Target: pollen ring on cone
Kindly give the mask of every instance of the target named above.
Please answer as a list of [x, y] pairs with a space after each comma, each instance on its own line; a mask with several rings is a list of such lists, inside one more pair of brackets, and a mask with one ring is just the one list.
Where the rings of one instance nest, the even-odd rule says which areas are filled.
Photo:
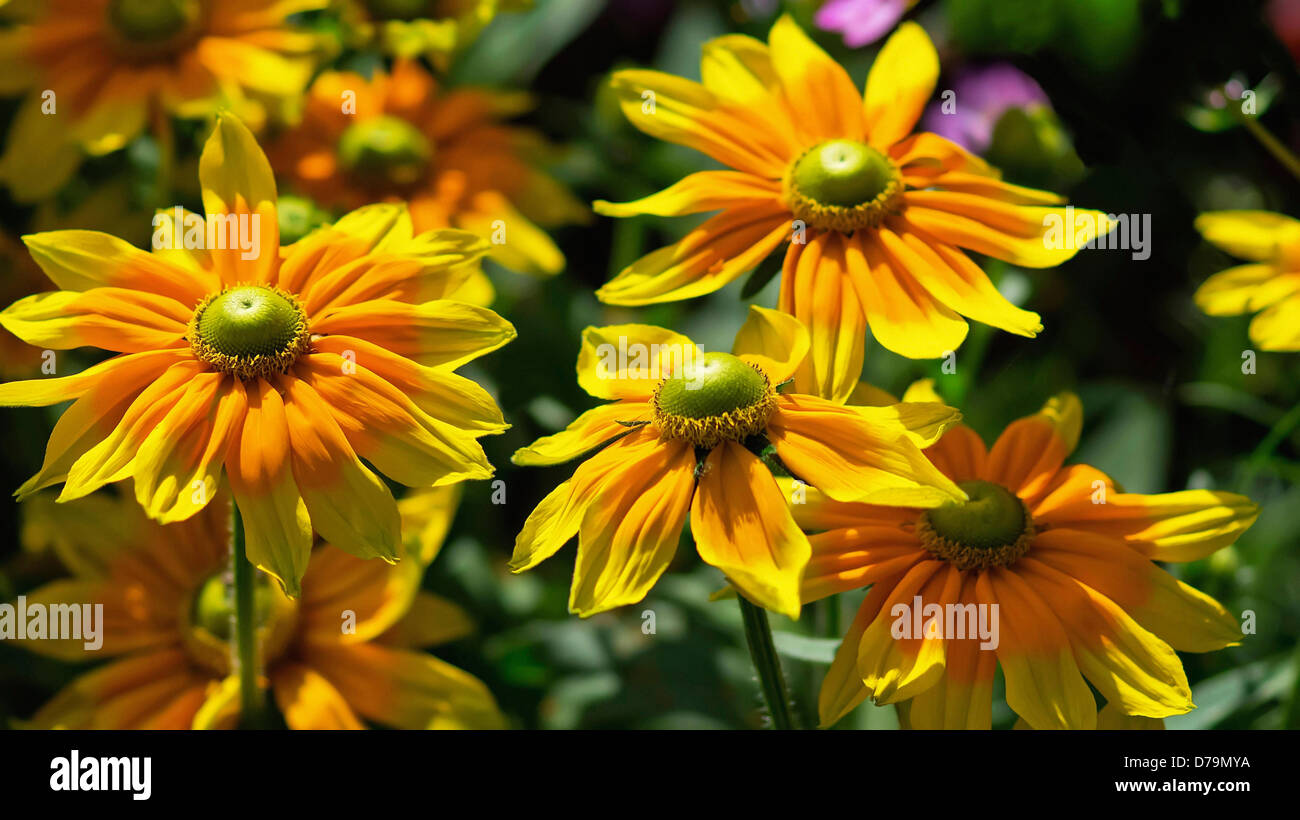
[[302, 355], [310, 350], [311, 340], [305, 313], [293, 296], [276, 288], [263, 285], [236, 285], [207, 297], [196, 309], [189, 323], [187, 336], [196, 357], [220, 371], [247, 380], [285, 372]]
[[951, 563], [960, 570], [986, 569], [1013, 564], [1029, 551], [1036, 532], [1030, 513], [1022, 500], [1009, 490], [992, 482], [973, 480], [958, 483], [970, 500], [951, 503], [923, 512], [918, 520], [916, 532], [924, 547], [932, 554]]
[[850, 140], [832, 140], [817, 144], [803, 153], [790, 165], [783, 182], [785, 199], [795, 218], [815, 228], [850, 233], [861, 228], [878, 226], [887, 216], [900, 212], [904, 186], [898, 169], [890, 159], [866, 143]]
[[728, 353], [712, 352], [701, 355], [698, 361], [685, 367], [683, 372], [660, 383], [653, 394], [654, 424], [662, 439], [688, 442], [699, 448], [709, 449], [727, 440], [740, 442], [763, 431], [776, 405], [776, 392], [763, 370]]

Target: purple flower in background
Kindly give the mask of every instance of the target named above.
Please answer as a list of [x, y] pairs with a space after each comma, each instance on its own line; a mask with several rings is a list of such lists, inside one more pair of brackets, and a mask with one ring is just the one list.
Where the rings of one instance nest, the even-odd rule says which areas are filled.
[[814, 18], [815, 24], [822, 30], [842, 33], [846, 47], [857, 48], [876, 41], [893, 29], [903, 15], [918, 0], [830, 0], [819, 9]]
[[996, 124], [1006, 110], [1012, 107], [1030, 109], [1040, 106], [1049, 107], [1047, 96], [1033, 79], [1008, 63], [994, 63], [986, 66], [962, 69], [950, 87], [955, 96], [947, 94], [941, 89], [927, 110], [923, 121], [925, 130], [932, 131], [976, 153], [982, 153], [990, 144]]

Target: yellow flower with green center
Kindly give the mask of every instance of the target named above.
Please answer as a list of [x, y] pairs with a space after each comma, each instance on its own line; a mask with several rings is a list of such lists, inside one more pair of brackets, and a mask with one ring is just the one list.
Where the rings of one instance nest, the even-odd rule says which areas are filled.
[[52, 195], [75, 174], [83, 153], [101, 155], [118, 149], [166, 116], [207, 117], [224, 105], [251, 122], [260, 122], [270, 108], [301, 95], [314, 66], [318, 42], [316, 36], [293, 28], [287, 20], [294, 13], [324, 8], [329, 0], [46, 0], [32, 19], [0, 34], [0, 94], [27, 94], [14, 120], [0, 164], [0, 179], [20, 201], [36, 201]]
[[[791, 511], [810, 540], [812, 554], [801, 590], [805, 604], [847, 590], [870, 588], [824, 680], [819, 706], [822, 725], [833, 724], [868, 697], [881, 704], [898, 704], [902, 725], [912, 728], [990, 728], [994, 673], [1001, 665], [1009, 707], [1031, 728], [1096, 728], [1100, 719], [1090, 683], [1108, 702], [1100, 717], [1107, 727], [1140, 726], [1193, 709], [1189, 686], [1176, 651], [1207, 652], [1238, 643], [1241, 627], [1222, 604], [1176, 579], [1154, 562], [1194, 562], [1234, 542], [1257, 518], [1258, 506], [1239, 494], [1195, 489], [1155, 495], [1127, 493], [1103, 472], [1084, 464], [1065, 465], [1082, 427], [1082, 406], [1071, 393], [1048, 400], [1040, 412], [1009, 425], [990, 449], [970, 427], [954, 425], [925, 454], [968, 498], [928, 509], [841, 502], [814, 490]], [[912, 385], [904, 402], [940, 402], [929, 381]]]
[[[103, 492], [62, 506], [43, 493], [23, 504], [25, 546], [52, 548], [73, 575], [44, 585], [26, 595], [28, 605], [102, 605], [101, 647], [88, 651], [83, 640], [25, 640], [16, 644], [35, 653], [73, 662], [106, 659], [105, 663], [76, 678], [34, 714], [33, 728], [110, 729], [232, 728], [239, 720], [238, 682], [231, 669], [232, 592], [227, 582], [229, 498], [222, 496], [187, 521], [164, 526], [148, 520], [137, 505]], [[424, 570], [440, 549], [457, 504], [459, 486], [417, 491], [400, 502], [404, 560], [397, 564], [361, 560], [325, 543], [314, 546], [299, 598], [289, 599], [263, 575], [255, 590], [260, 672], [290, 729], [360, 729], [371, 723], [397, 728], [503, 728], [504, 720], [487, 688], [474, 677], [420, 650], [465, 636], [473, 626], [460, 607], [419, 589]]]
[[701, 559], [723, 571], [740, 593], [756, 604], [794, 617], [799, 614], [799, 585], [811, 553], [808, 540], [796, 527], [773, 475], [760, 457], [768, 445], [785, 470], [834, 498], [933, 507], [965, 495], [933, 467], [922, 452], [958, 415], [940, 403], [919, 403], [852, 409], [814, 396], [780, 392], [808, 354], [809, 335], [794, 317], [753, 306], [731, 352], [702, 353], [683, 335], [645, 324], [586, 328], [578, 361], [578, 382], [591, 396], [612, 401], [582, 414], [564, 430], [516, 452], [512, 460], [519, 465], [555, 465], [589, 454], [570, 479], [550, 493], [529, 517], [517, 538], [511, 565], [516, 573], [533, 567], [579, 535], [578, 553], [569, 602], [571, 611], [584, 616], [640, 601], [670, 564], [687, 518]]
[[597, 212], [612, 216], [672, 216], [719, 211], [677, 243], [635, 261], [597, 292], [607, 304], [640, 305], [697, 297], [718, 290], [784, 247], [779, 309], [796, 316], [813, 334], [810, 360], [815, 394], [843, 401], [858, 384], [867, 328], [885, 348], [912, 358], [936, 358], [958, 348], [967, 334], [966, 317], [1030, 338], [1042, 329], [1039, 316], [1009, 303], [967, 254], [971, 251], [1025, 267], [1051, 267], [1070, 259], [1080, 243], [1053, 241], [1054, 227], [1075, 231], [1082, 219], [1103, 234], [1111, 228], [1101, 213], [1074, 208], [1072, 222], [1057, 195], [1004, 183], [995, 169], [937, 134], [911, 132], [935, 86], [940, 67], [933, 45], [919, 25], [905, 22], [881, 49], [861, 96], [846, 72], [804, 34], [788, 16], [776, 21], [767, 44], [743, 35], [726, 35], [704, 44], [700, 84], [652, 70], [617, 71], [611, 80], [628, 120], [647, 134], [696, 149], [734, 170], [696, 172], [660, 193], [629, 203], [596, 202]]
[[1207, 315], [1222, 316], [1258, 312], [1248, 327], [1250, 339], [1262, 349], [1273, 351], [1300, 351], [1300, 221], [1280, 214], [1260, 211], [1223, 211], [1200, 214], [1194, 225], [1207, 241], [1232, 255], [1251, 262], [1216, 273], [1205, 281], [1195, 294], [1196, 303]]
[[0, 384], [0, 406], [43, 406], [73, 400], [53, 430], [40, 471], [17, 491], [22, 497], [63, 481], [61, 500], [80, 498], [110, 483], [133, 477], [136, 498], [150, 516], [166, 524], [198, 514], [228, 481], [244, 521], [249, 559], [296, 597], [311, 549], [313, 529], [331, 543], [358, 556], [396, 560], [399, 535], [397, 507], [379, 472], [406, 486], [427, 487], [490, 477], [493, 471], [477, 439], [507, 428], [491, 395], [454, 369], [511, 341], [515, 329], [494, 312], [455, 299], [487, 249], [484, 241], [462, 231], [413, 232], [410, 215], [401, 204], [365, 207], [283, 249], [278, 242], [275, 183], [266, 160], [247, 128], [231, 116], [222, 116], [204, 149], [199, 169], [207, 215], [163, 213], [174, 232], [151, 254], [108, 235], [89, 231], [57, 231], [24, 237], [37, 263], [61, 290], [24, 298], [0, 313], [0, 325], [30, 344], [54, 351], [94, 346], [119, 354], [78, 374]]

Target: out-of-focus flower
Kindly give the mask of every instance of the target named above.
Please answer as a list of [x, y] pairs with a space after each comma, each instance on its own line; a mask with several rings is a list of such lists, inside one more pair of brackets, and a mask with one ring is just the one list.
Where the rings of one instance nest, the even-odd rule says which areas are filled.
[[1257, 312], [1249, 327], [1249, 338], [1262, 349], [1274, 351], [1300, 351], [1300, 221], [1284, 215], [1269, 212], [1244, 210], [1203, 213], [1196, 219], [1195, 227], [1207, 241], [1234, 256], [1248, 260], [1251, 264], [1236, 266], [1213, 275], [1202, 284], [1195, 294], [1196, 304], [1209, 315], [1220, 316]]
[[[32, 652], [69, 661], [111, 660], [76, 679], [34, 715], [32, 728], [153, 729], [228, 728], [239, 722], [238, 680], [231, 670], [231, 591], [227, 583], [229, 499], [223, 496], [188, 521], [163, 526], [148, 520], [133, 502], [102, 493], [58, 507], [43, 495], [24, 504], [26, 533], [50, 542], [73, 576], [38, 588], [26, 596], [27, 606], [103, 606], [98, 649], [87, 649], [84, 640], [45, 639], [16, 642]], [[288, 599], [262, 575], [256, 593], [261, 673], [290, 729], [360, 729], [366, 721], [397, 728], [500, 728], [504, 721], [490, 693], [478, 679], [420, 650], [465, 636], [472, 628], [468, 616], [454, 604], [419, 589], [426, 565], [436, 555], [455, 509], [459, 486], [418, 491], [400, 502], [407, 541], [401, 563], [363, 561], [325, 543], [314, 547], [299, 600]]]
[[278, 237], [275, 180], [252, 134], [232, 116], [224, 115], [204, 148], [199, 167], [207, 216], [173, 211], [160, 221], [152, 255], [105, 233], [62, 230], [24, 237], [34, 258], [60, 290], [27, 297], [0, 312], [0, 324], [26, 342], [56, 351], [91, 346], [120, 354], [77, 374], [0, 384], [0, 406], [45, 406], [73, 400], [54, 428], [40, 472], [18, 489], [21, 497], [63, 481], [62, 501], [88, 495], [107, 484], [134, 477], [136, 500], [162, 524], [187, 519], [203, 509], [227, 480], [243, 517], [249, 561], [277, 578], [291, 598], [297, 595], [316, 531], [333, 544], [362, 557], [395, 558], [399, 535], [397, 508], [386, 483], [361, 459], [399, 483], [425, 488], [493, 474], [478, 438], [507, 429], [498, 407], [486, 390], [453, 370], [511, 341], [515, 329], [493, 311], [447, 298], [475, 272], [487, 243], [463, 231], [436, 231], [414, 236], [404, 207], [382, 204], [359, 210], [282, 251]]
[[1265, 13], [1266, 19], [1273, 29], [1278, 38], [1287, 48], [1294, 60], [1300, 61], [1300, 0], [1272, 0], [1268, 3]]
[[592, 396], [613, 401], [582, 414], [564, 430], [517, 451], [511, 460], [520, 465], [554, 465], [590, 454], [573, 475], [539, 503], [517, 538], [511, 566], [517, 573], [534, 567], [576, 535], [580, 536], [569, 607], [581, 617], [640, 601], [670, 564], [687, 518], [701, 559], [722, 570], [742, 595], [758, 605], [795, 617], [799, 611], [799, 584], [810, 555], [807, 537], [796, 527], [771, 472], [758, 455], [769, 443], [787, 471], [832, 497], [934, 506], [962, 495], [921, 453], [958, 415], [940, 403], [852, 409], [813, 396], [779, 393], [778, 386], [795, 378], [810, 346], [807, 332], [792, 316], [752, 306], [748, 320], [737, 336], [733, 353], [700, 353], [688, 337], [646, 324], [585, 329], [578, 364], [578, 382]]
[[992, 141], [995, 125], [1009, 108], [1020, 108], [1032, 111], [1051, 108], [1047, 96], [1033, 79], [1008, 63], [996, 63], [992, 65], [963, 69], [952, 82], [952, 96], [930, 104], [923, 119], [925, 128], [975, 153], [983, 153]]
[[453, 56], [470, 45], [499, 12], [515, 12], [531, 8], [533, 0], [340, 0], [341, 17], [349, 35], [349, 44], [354, 47], [377, 46], [385, 53], [399, 57], [427, 56], [441, 69], [445, 69]]
[[54, 193], [74, 174], [84, 154], [99, 155], [117, 150], [148, 127], [159, 128], [164, 117], [207, 117], [223, 105], [258, 127], [269, 105], [282, 105], [301, 94], [314, 65], [317, 37], [294, 29], [286, 20], [291, 14], [324, 7], [329, 0], [47, 0], [28, 23], [0, 33], [0, 94], [25, 93], [0, 160], [0, 179], [20, 201], [37, 201]]
[[[738, 34], [720, 37], [704, 45], [701, 84], [656, 71], [617, 71], [611, 81], [627, 119], [648, 134], [696, 149], [737, 170], [695, 172], [664, 191], [631, 203], [596, 202], [597, 212], [620, 217], [644, 214], [675, 216], [721, 210], [673, 245], [653, 252], [630, 265], [597, 292], [609, 304], [640, 305], [697, 297], [718, 290], [785, 246], [779, 308], [799, 318], [812, 335], [811, 358], [817, 395], [842, 401], [859, 383], [867, 328], [884, 347], [912, 358], [934, 358], [959, 348], [969, 330], [963, 316], [1030, 338], [1042, 329], [1039, 316], [1009, 303], [965, 251], [975, 251], [1024, 267], [1051, 267], [1075, 255], [1077, 243], [1051, 241], [1051, 225], [1068, 221], [1058, 195], [1004, 183], [995, 169], [946, 139], [927, 132], [912, 133], [939, 75], [938, 55], [922, 27], [905, 22], [882, 48], [868, 76], [865, 101], [844, 69], [813, 43], [788, 15], [774, 24], [767, 44]], [[1101, 234], [1113, 228], [1102, 213], [1073, 209]]]
[[564, 256], [541, 227], [587, 220], [590, 213], [557, 182], [536, 166], [546, 147], [538, 134], [501, 123], [531, 106], [527, 96], [464, 88], [441, 92], [435, 79], [414, 60], [398, 60], [391, 74], [379, 71], [369, 80], [350, 72], [326, 72], [310, 88], [303, 122], [282, 136], [268, 151], [273, 163], [293, 187], [327, 208], [350, 209], [375, 201], [407, 202], [416, 233], [449, 226], [466, 230], [490, 241], [489, 255], [511, 270], [549, 276], [563, 269]]
[[[1207, 652], [1238, 643], [1243, 635], [1236, 619], [1219, 602], [1183, 583], [1154, 562], [1195, 562], [1234, 542], [1258, 517], [1259, 507], [1241, 494], [1196, 489], [1151, 496], [1124, 492], [1108, 475], [1088, 465], [1063, 465], [1077, 443], [1082, 425], [1082, 405], [1068, 392], [1049, 400], [1038, 413], [1008, 425], [991, 449], [966, 425], [953, 425], [927, 453], [935, 465], [963, 489], [970, 499], [927, 510], [840, 503], [809, 490], [805, 504], [790, 507], [811, 542], [813, 555], [802, 585], [805, 603], [847, 590], [871, 587], [823, 683], [819, 704], [822, 724], [831, 725], [868, 697], [881, 704], [910, 702], [900, 710], [904, 725], [916, 728], [990, 728], [994, 668], [1003, 668], [1008, 706], [1033, 728], [1096, 728], [1099, 713], [1089, 683], [1126, 714], [1160, 719], [1192, 710], [1191, 691], [1176, 651]], [[910, 388], [903, 401], [941, 401], [928, 381]]]
[[814, 23], [823, 30], [841, 33], [846, 46], [853, 48], [862, 47], [878, 40], [894, 28], [908, 10], [916, 4], [917, 0], [828, 0], [815, 14]]

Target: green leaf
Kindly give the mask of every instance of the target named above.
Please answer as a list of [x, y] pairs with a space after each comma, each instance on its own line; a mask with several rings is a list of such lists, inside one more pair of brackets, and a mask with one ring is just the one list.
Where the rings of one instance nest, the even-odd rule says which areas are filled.
[[808, 662], [828, 665], [832, 663], [841, 642], [840, 638], [815, 638], [784, 631], [773, 631], [773, 639], [777, 653], [790, 658]]
[[745, 283], [739, 295], [740, 300], [747, 300], [753, 297], [760, 291], [781, 271], [784, 258], [784, 253], [774, 253], [765, 258], [754, 270]]

